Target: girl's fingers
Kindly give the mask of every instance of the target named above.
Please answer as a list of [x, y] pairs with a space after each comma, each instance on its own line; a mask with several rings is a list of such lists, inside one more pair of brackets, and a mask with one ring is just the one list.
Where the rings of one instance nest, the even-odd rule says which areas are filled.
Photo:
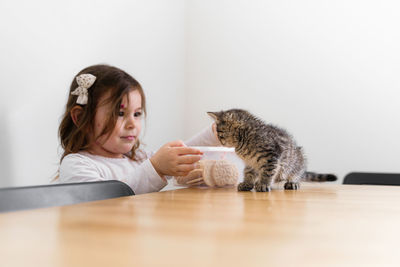
[[177, 166], [177, 171], [180, 172], [185, 172], [187, 174], [195, 169], [196, 169], [196, 165], [194, 164], [181, 164]]
[[178, 154], [181, 155], [191, 154], [194, 155], [198, 154], [202, 155], [203, 154], [200, 150], [190, 147], [177, 147], [175, 148]]
[[195, 186], [206, 185], [202, 182], [197, 182], [199, 183], [188, 184], [188, 186]]
[[[195, 170], [197, 170], [195, 164], [183, 164], [176, 166], [173, 171], [170, 172], [170, 175], [175, 176], [185, 176], [192, 175], [192, 171]], [[193, 175], [194, 177], [203, 174], [195, 172], [197, 173], [193, 173]], [[184, 178], [188, 178], [190, 177], [186, 177]]]
[[174, 176], [179, 176], [183, 177], [181, 179], [182, 181], [186, 181], [186, 176], [190, 173], [186, 171], [177, 171], [172, 174]]
[[192, 184], [200, 182], [204, 181], [203, 180], [203, 178], [201, 177], [196, 179], [195, 179], [185, 182], [188, 184]]
[[199, 161], [201, 158], [201, 156], [199, 155], [187, 155], [183, 156], [179, 156], [178, 159], [177, 163], [180, 164], [192, 164]]
[[167, 144], [167, 145], [171, 147], [186, 147], [186, 146], [183, 141], [179, 140], [174, 141], [170, 142]]
[[188, 181], [192, 180], [197, 179], [203, 176], [203, 172], [201, 170], [197, 169], [198, 170], [194, 170], [190, 172], [186, 177], [185, 175], [185, 180]]

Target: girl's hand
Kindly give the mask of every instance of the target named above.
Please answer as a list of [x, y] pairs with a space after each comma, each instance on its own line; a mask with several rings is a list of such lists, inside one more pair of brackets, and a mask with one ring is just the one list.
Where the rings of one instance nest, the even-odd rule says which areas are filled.
[[197, 164], [194, 164], [201, 159], [202, 152], [200, 150], [189, 147], [186, 146], [181, 140], [168, 143], [162, 146], [150, 159], [153, 166], [159, 175], [162, 176], [166, 175], [173, 176], [185, 176], [191, 171], [195, 169]]
[[218, 141], [219, 142], [220, 142], [218, 136], [217, 129], [216, 128], [216, 124], [215, 121], [212, 125], [212, 130], [215, 136]]

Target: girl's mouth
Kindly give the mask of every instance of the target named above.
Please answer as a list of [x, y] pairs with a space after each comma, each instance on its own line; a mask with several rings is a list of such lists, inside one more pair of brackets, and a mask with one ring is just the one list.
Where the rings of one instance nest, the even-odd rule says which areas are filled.
[[133, 136], [122, 136], [121, 138], [126, 140], [131, 141], [135, 140], [135, 137]]

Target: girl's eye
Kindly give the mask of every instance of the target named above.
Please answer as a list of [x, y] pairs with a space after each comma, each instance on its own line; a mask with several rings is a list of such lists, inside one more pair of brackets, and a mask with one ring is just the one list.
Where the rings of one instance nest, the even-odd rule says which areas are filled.
[[[134, 115], [134, 117], [138, 117], [142, 116], [142, 112], [136, 112], [132, 115]], [[118, 116], [122, 117], [125, 116], [125, 112], [123, 111], [119, 111], [118, 114]]]

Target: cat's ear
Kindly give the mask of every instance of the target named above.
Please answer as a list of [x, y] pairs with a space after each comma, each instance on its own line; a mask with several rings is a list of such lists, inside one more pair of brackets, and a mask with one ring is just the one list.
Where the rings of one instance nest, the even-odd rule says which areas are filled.
[[218, 117], [219, 113], [220, 112], [207, 112], [207, 113], [213, 120], [217, 121], [219, 116]]

